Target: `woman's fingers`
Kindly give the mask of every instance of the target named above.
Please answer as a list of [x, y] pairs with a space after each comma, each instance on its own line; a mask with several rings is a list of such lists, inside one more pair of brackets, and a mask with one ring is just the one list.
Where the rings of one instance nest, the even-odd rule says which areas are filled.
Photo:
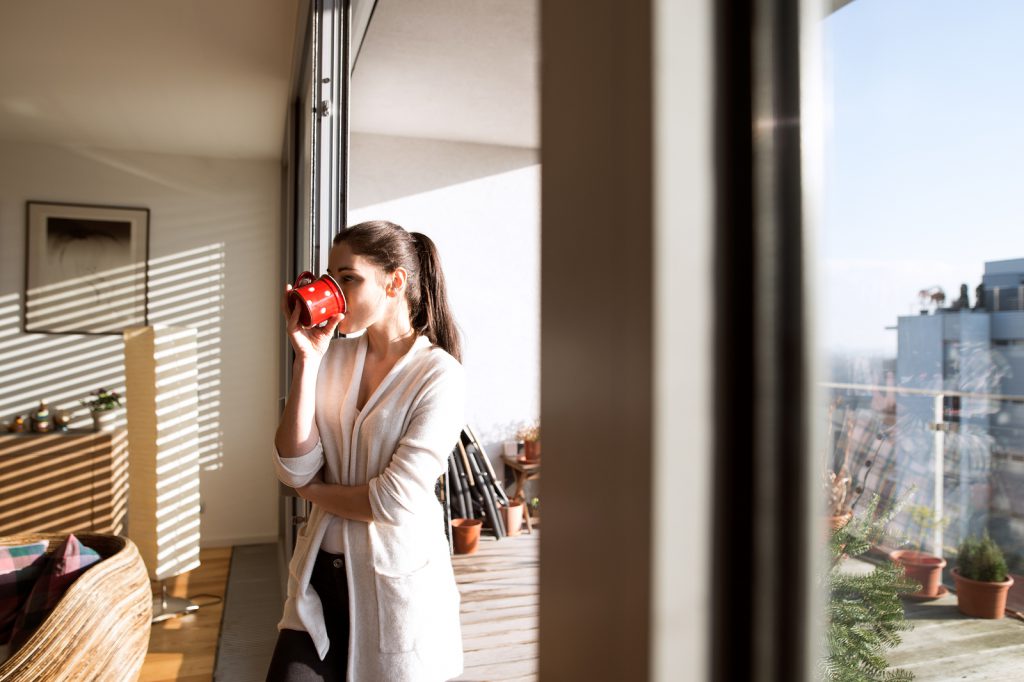
[[281, 302], [282, 311], [287, 321], [287, 330], [292, 340], [292, 344], [296, 351], [301, 352], [311, 349], [326, 350], [326, 347], [345, 315], [339, 313], [328, 318], [327, 324], [307, 328], [302, 326], [300, 322], [301, 305], [292, 305], [291, 293], [293, 289], [292, 285], [286, 283]]
[[288, 328], [290, 332], [300, 328], [299, 320], [300, 314], [300, 310], [298, 305], [294, 305], [291, 309], [287, 311], [288, 321]]
[[328, 323], [325, 327], [324, 330], [328, 336], [333, 336], [338, 326], [345, 316], [344, 314], [339, 313], [334, 315], [328, 319]]
[[282, 296], [281, 303], [281, 310], [287, 320], [290, 315], [291, 310], [289, 305], [290, 297], [290, 293], [292, 289], [292, 284], [286, 284], [285, 290]]

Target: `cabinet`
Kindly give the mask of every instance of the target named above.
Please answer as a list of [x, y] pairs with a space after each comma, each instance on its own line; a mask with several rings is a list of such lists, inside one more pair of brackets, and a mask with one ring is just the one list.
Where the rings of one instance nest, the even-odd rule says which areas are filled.
[[41, 434], [0, 433], [0, 535], [34, 532], [89, 532], [123, 534], [126, 530], [128, 487], [128, 449], [127, 432], [124, 428], [109, 432], [75, 431]]

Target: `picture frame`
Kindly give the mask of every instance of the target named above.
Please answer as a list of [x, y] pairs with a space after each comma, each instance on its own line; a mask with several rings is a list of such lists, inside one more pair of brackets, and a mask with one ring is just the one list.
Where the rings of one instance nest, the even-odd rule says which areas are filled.
[[26, 259], [23, 307], [23, 332], [30, 333], [71, 334], [121, 334], [125, 328], [148, 325], [148, 305], [149, 208], [29, 201], [26, 205]]

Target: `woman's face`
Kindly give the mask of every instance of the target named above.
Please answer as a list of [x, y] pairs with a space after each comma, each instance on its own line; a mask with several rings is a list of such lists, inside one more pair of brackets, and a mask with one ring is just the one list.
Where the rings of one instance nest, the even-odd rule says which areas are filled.
[[348, 308], [346, 315], [337, 330], [345, 335], [365, 329], [394, 312], [394, 297], [389, 297], [388, 290], [389, 279], [381, 269], [363, 256], [353, 254], [347, 242], [332, 246], [328, 261], [328, 272], [339, 284], [345, 296]]

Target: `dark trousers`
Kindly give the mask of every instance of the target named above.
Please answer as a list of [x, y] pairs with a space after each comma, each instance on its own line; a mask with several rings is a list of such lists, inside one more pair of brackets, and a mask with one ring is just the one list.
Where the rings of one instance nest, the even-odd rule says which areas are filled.
[[267, 682], [340, 682], [346, 679], [349, 637], [348, 589], [343, 555], [336, 555], [320, 550], [316, 558], [311, 578], [311, 584], [321, 599], [330, 647], [325, 659], [321, 661], [311, 638], [307, 632], [285, 629], [280, 631], [267, 675]]

